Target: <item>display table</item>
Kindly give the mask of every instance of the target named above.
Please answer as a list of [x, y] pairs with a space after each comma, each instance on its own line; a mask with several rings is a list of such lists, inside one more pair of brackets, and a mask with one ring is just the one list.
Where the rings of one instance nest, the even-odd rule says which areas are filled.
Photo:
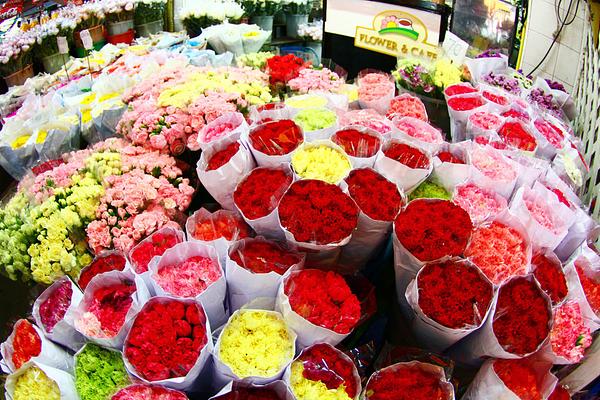
[[332, 59], [347, 69], [350, 77], [354, 77], [360, 70], [367, 68], [375, 68], [389, 71], [395, 67], [397, 58], [415, 56], [435, 59], [437, 55], [437, 45], [443, 41], [451, 9], [445, 5], [427, 1], [415, 0], [392, 1], [336, 0], [324, 0], [325, 24], [323, 57]]

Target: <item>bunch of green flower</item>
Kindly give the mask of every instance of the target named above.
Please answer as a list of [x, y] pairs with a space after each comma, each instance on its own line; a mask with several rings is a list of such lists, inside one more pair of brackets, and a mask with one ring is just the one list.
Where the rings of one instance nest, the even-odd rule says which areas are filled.
[[0, 271], [9, 278], [15, 280], [20, 279], [24, 281], [31, 279], [31, 272], [29, 267], [30, 261], [30, 257], [28, 253], [28, 249], [35, 240], [37, 235], [32, 225], [29, 221], [27, 217], [29, 213], [29, 200], [25, 194], [21, 193], [17, 193], [6, 205], [5, 207], [0, 209]]
[[441, 199], [446, 200], [451, 200], [451, 194], [443, 187], [433, 182], [429, 181], [424, 181], [415, 189], [409, 194], [409, 201], [421, 198]]
[[76, 355], [75, 368], [75, 380], [76, 388], [81, 400], [104, 400], [108, 399], [121, 388], [127, 386], [130, 382], [123, 360], [121, 353], [103, 348], [93, 344], [88, 344]]
[[253, 53], [245, 54], [237, 58], [237, 63], [238, 67], [244, 67], [244, 66], [262, 70], [266, 69], [266, 63], [268, 59], [273, 57], [275, 54], [271, 52], [259, 52], [257, 53]]

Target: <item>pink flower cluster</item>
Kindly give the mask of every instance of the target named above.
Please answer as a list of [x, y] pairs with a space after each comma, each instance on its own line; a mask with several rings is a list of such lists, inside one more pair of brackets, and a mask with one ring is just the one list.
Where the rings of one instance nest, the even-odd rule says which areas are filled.
[[441, 132], [427, 123], [421, 120], [408, 117], [394, 119], [394, 126], [409, 136], [426, 143], [440, 144], [444, 142], [444, 139]]
[[484, 148], [477, 146], [475, 146], [471, 154], [471, 163], [476, 168], [484, 175], [492, 180], [501, 181], [511, 181], [517, 177], [517, 173], [515, 169], [497, 150], [490, 147]]
[[224, 136], [228, 133], [232, 131], [236, 128], [232, 123], [226, 122], [208, 126], [203, 131], [203, 137], [204, 141], [208, 143], [216, 140]]
[[573, 363], [577, 363], [583, 358], [585, 350], [591, 345], [592, 341], [590, 328], [586, 326], [578, 302], [570, 301], [556, 308], [554, 312], [554, 324], [550, 334], [550, 342], [553, 353]]
[[492, 191], [485, 190], [472, 183], [468, 183], [456, 187], [453, 202], [468, 212], [473, 222], [478, 224], [486, 220], [495, 218], [500, 213], [507, 208], [507, 201], [501, 196]]
[[503, 120], [498, 115], [483, 111], [479, 111], [470, 115], [468, 119], [471, 124], [476, 127], [485, 130], [495, 130], [499, 129], [502, 124]]
[[362, 101], [372, 101], [381, 99], [389, 96], [393, 97], [395, 93], [395, 84], [389, 75], [382, 73], [371, 72], [359, 77], [358, 79], [359, 93], [359, 99]]
[[170, 222], [178, 213], [186, 210], [190, 203], [194, 190], [188, 183], [187, 179], [183, 179], [175, 186], [163, 175], [156, 177], [136, 169], [119, 176], [110, 176], [105, 179], [108, 186], [96, 212], [97, 219], [88, 225], [87, 232], [89, 244], [95, 253], [105, 249], [115, 248], [123, 252], [127, 252], [140, 240]]
[[169, 265], [160, 268], [153, 278], [160, 287], [170, 294], [181, 297], [194, 297], [200, 295], [208, 287], [219, 279], [222, 275], [217, 262], [210, 258], [199, 256], [194, 256], [182, 263]]
[[532, 193], [529, 195], [524, 194], [523, 200], [525, 205], [531, 216], [536, 221], [542, 226], [555, 234], [561, 233], [565, 228], [554, 212], [551, 206], [542, 198]]
[[307, 68], [300, 70], [299, 76], [289, 81], [288, 84], [291, 90], [296, 91], [300, 93], [305, 94], [311, 91], [320, 91], [333, 92], [340, 88], [343, 83], [343, 81], [338, 74], [326, 68], [319, 70]]
[[392, 130], [392, 123], [374, 110], [370, 109], [364, 109], [362, 110], [354, 110], [346, 112], [341, 118], [340, 122], [341, 126], [345, 126], [356, 125], [371, 129], [383, 135], [390, 133]]

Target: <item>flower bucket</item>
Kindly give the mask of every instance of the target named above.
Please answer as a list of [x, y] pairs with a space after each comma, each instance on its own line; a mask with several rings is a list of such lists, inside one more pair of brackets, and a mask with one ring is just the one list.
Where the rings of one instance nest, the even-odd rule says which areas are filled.
[[108, 36], [108, 42], [111, 44], [115, 45], [120, 43], [131, 44], [135, 38], [135, 32], [134, 28], [120, 34]]
[[[104, 32], [104, 25], [96, 25], [88, 30], [92, 39], [93, 43], [93, 50], [100, 50], [106, 43]], [[81, 40], [80, 36], [80, 32], [74, 32], [73, 38], [74, 36], [75, 50], [76, 56], [80, 58], [85, 57], [86, 51]]]
[[8, 87], [23, 85], [28, 78], [33, 77], [34, 73], [32, 64], [29, 64], [22, 69], [15, 72], [9, 75], [4, 77], [4, 79]]
[[115, 36], [124, 34], [131, 30], [134, 30], [134, 20], [127, 20], [125, 21], [108, 23], [107, 26], [108, 36]]
[[56, 53], [49, 56], [43, 57], [42, 60], [45, 72], [50, 73], [48, 74], [53, 74], [60, 70], [63, 66], [63, 65], [69, 58], [59, 53]]
[[138, 37], [148, 37], [164, 30], [164, 20], [157, 20], [140, 25], [136, 25], [135, 28]]
[[270, 16], [266, 15], [265, 16], [259, 15], [255, 15], [250, 18], [250, 22], [259, 26], [262, 30], [267, 31], [273, 31], [274, 16]]
[[305, 46], [308, 48], [312, 49], [316, 54], [318, 56], [319, 64], [320, 64], [322, 56], [322, 42], [318, 42], [308, 41], [310, 42], [306, 42]]
[[288, 14], [286, 21], [287, 32], [287, 36], [291, 38], [298, 38], [299, 36], [298, 29], [300, 25], [308, 23], [308, 15], [296, 15]]

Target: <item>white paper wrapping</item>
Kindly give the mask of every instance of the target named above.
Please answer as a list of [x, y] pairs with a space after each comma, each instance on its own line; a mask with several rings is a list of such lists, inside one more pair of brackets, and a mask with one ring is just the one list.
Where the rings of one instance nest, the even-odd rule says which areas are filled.
[[[173, 389], [184, 391], [195, 388], [198, 383], [197, 379], [202, 373], [204, 368], [210, 360], [213, 347], [211, 326], [209, 320], [206, 318], [206, 334], [207, 342], [201, 351], [194, 365], [184, 377], [172, 378], [150, 382], [139, 375], [126, 356], [124, 356], [124, 363], [128, 372], [143, 382], [164, 386]], [[176, 299], [172, 297], [164, 296], [162, 297], [154, 297], [144, 306], [147, 306], [156, 302], [161, 303], [174, 299], [187, 305], [193, 304], [197, 304], [204, 313], [202, 305], [191, 299]], [[126, 353], [128, 338], [125, 341], [124, 353]], [[165, 349], [165, 351], [173, 351], [173, 349]]]
[[[378, 138], [380, 143], [374, 155], [370, 157], [358, 157], [352, 156], [346, 153], [352, 165], [353, 169], [358, 169], [367, 167], [372, 168], [374, 165], [378, 154], [383, 144], [383, 139], [382, 135], [375, 130], [358, 125], [349, 125], [347, 126], [341, 127], [338, 131], [350, 129], [356, 130], [370, 135]], [[333, 138], [335, 134], [332, 136], [332, 140], [335, 144], [335, 140]], [[359, 152], [362, 146], [359, 143]]]
[[164, 267], [169, 265], [180, 264], [192, 257], [198, 256], [209, 258], [217, 263], [221, 277], [216, 281], [212, 283], [200, 294], [193, 298], [197, 303], [201, 303], [212, 326], [220, 326], [226, 321], [228, 316], [225, 307], [225, 302], [227, 287], [225, 275], [215, 247], [199, 242], [182, 242], [167, 250], [161, 257], [154, 257], [149, 266], [150, 276], [150, 280], [153, 288], [157, 296], [166, 297], [181, 298], [173, 293], [169, 293], [158, 284], [155, 277], [159, 270]]
[[[600, 317], [596, 314], [588, 301], [580, 281], [578, 273], [575, 267], [575, 262], [579, 259], [586, 264], [591, 271], [597, 274], [600, 270], [600, 256], [584, 242], [576, 251], [567, 262], [564, 267], [564, 271], [569, 291], [569, 297], [577, 299], [579, 302], [582, 314], [586, 323], [590, 328], [592, 332], [600, 329]], [[589, 263], [585, 263], [586, 258]]]
[[[73, 325], [86, 339], [103, 347], [117, 349], [121, 349], [126, 336], [128, 333], [134, 318], [151, 296], [142, 278], [135, 276], [131, 271], [127, 270], [123, 272], [119, 271], [112, 271], [95, 276], [89, 283], [84, 292], [83, 298], [79, 304], [74, 309], [67, 312], [65, 319], [68, 323]], [[93, 299], [94, 294], [98, 289], [109, 286], [120, 284], [128, 280], [136, 285], [136, 291], [132, 293], [131, 297], [133, 301], [126, 315], [124, 323], [117, 334], [110, 338], [102, 338], [89, 336], [85, 334], [79, 326], [80, 322], [87, 310]]]
[[[361, 379], [357, 369], [352, 360], [345, 354], [343, 352], [328, 344], [324, 344], [336, 353], [339, 358], [352, 365], [353, 373], [353, 377], [355, 382], [355, 386], [357, 390], [356, 396], [352, 400], [359, 400], [362, 390], [361, 383]], [[311, 346], [305, 348], [301, 354], [297, 357], [294, 360], [286, 369], [284, 373], [283, 380], [294, 396], [293, 397], [294, 400], [297, 399], [293, 390], [291, 383], [291, 366], [293, 362], [299, 361], [301, 362], [300, 358], [303, 352], [307, 351]], [[333, 370], [329, 370], [336, 374], [337, 371]]]
[[[419, 119], [412, 117], [394, 117], [393, 123], [397, 131], [392, 133], [391, 137], [400, 139], [407, 142], [416, 144], [416, 146], [425, 150], [431, 154], [437, 153], [445, 142], [444, 141], [442, 132], [428, 123]], [[397, 125], [402, 122], [407, 123], [423, 132], [427, 132], [431, 135], [438, 135], [439, 140], [436, 142], [428, 142], [412, 136], [403, 130], [403, 128]]]
[[54, 368], [36, 361], [30, 361], [22, 366], [20, 369], [9, 375], [6, 379], [5, 387], [7, 398], [11, 400], [14, 396], [15, 386], [18, 378], [30, 368], [36, 367], [43, 371], [48, 378], [56, 383], [60, 391], [60, 400], [77, 400], [79, 397], [76, 390], [74, 377], [70, 374], [60, 369]]
[[[429, 166], [425, 169], [413, 169], [399, 162], [389, 158], [385, 155], [383, 149], [378, 154], [375, 164], [374, 169], [390, 181], [394, 183], [404, 192], [408, 192], [426, 180], [433, 170], [433, 164], [431, 160], [431, 156], [425, 151], [421, 149], [427, 157], [429, 161]], [[397, 140], [387, 142], [384, 146], [386, 150], [392, 143], [401, 142], [417, 148], [419, 147], [399, 140]]]
[[[547, 190], [543, 191], [541, 190], [535, 191], [522, 186], [517, 191], [511, 202], [510, 211], [523, 224], [532, 243], [535, 248], [546, 248], [553, 251], [561, 242], [567, 234], [567, 231], [574, 221], [575, 217], [575, 213], [557, 199], [555, 195]], [[525, 204], [526, 199], [537, 200], [546, 205], [552, 214], [556, 227], [555, 231], [548, 229], [540, 224], [533, 216]]]
[[471, 59], [467, 59], [465, 63], [470, 71], [472, 80], [476, 83], [482, 81], [483, 77], [491, 72], [498, 73], [502, 73], [508, 69], [508, 59], [505, 55], [500, 57], [492, 57]]
[[[204, 126], [198, 135], [198, 143], [203, 151], [226, 140], [238, 140], [247, 134], [249, 130], [248, 124], [242, 114], [237, 112], [230, 112], [222, 115]], [[232, 131], [228, 132], [223, 136], [212, 141], [208, 141], [205, 137], [208, 130], [226, 123], [228, 123], [235, 127]]]
[[61, 286], [64, 282], [68, 281], [72, 290], [71, 302], [66, 312], [75, 308], [83, 298], [83, 293], [69, 278], [65, 276], [54, 283], [41, 294], [36, 300], [33, 306], [32, 315], [36, 323], [40, 328], [45, 336], [51, 340], [76, 351], [84, 345], [86, 339], [71, 325], [64, 318], [56, 323], [51, 332], [47, 332], [41, 319], [39, 311], [41, 305], [47, 300], [57, 287]]
[[221, 141], [214, 145], [208, 146], [202, 153], [197, 165], [197, 170], [198, 176], [202, 184], [206, 189], [219, 203], [225, 209], [233, 210], [235, 208], [232, 196], [235, 188], [244, 175], [251, 171], [256, 165], [250, 152], [240, 141], [240, 147], [237, 153], [223, 166], [215, 170], [207, 171], [208, 163], [213, 155], [226, 147], [235, 140], [232, 137]]
[[[476, 185], [488, 190], [492, 190], [498, 193], [504, 197], [510, 199], [518, 180], [520, 172], [521, 171], [518, 164], [504, 156], [497, 150], [488, 145], [483, 147], [479, 147], [477, 151], [492, 152], [496, 152], [499, 156], [503, 160], [510, 164], [516, 173], [514, 179], [506, 180], [495, 180], [483, 174], [479, 169], [472, 165], [471, 175], [471, 179]], [[473, 149], [477, 149], [476, 145]]]
[[447, 151], [461, 159], [466, 163], [464, 164], [457, 164], [446, 162], [442, 162], [437, 156], [432, 158], [433, 167], [432, 178], [434, 181], [442, 186], [449, 192], [453, 192], [456, 186], [470, 179], [472, 170], [468, 154], [468, 148], [470, 147], [470, 142], [465, 142], [469, 144], [465, 145], [461, 143], [455, 144], [449, 144], [442, 146], [441, 151]]
[[[254, 239], [243, 239], [233, 244], [230, 249], [226, 261], [225, 275], [226, 275], [229, 300], [230, 311], [233, 312], [237, 310], [254, 299], [259, 298], [269, 298], [274, 300], [277, 294], [278, 289], [284, 277], [275, 272], [263, 273], [254, 273], [239, 265], [231, 259], [230, 255], [239, 250], [243, 249], [244, 245], [250, 241], [267, 241], [261, 237]], [[289, 268], [290, 271], [303, 269], [306, 256], [299, 253], [300, 261]]]
[[[290, 162], [293, 150], [288, 153], [284, 155], [268, 155], [256, 149], [252, 144], [250, 138], [252, 131], [247, 135], [242, 137], [242, 140], [250, 150], [255, 160], [257, 165], [261, 167], [277, 167], [282, 164], [286, 164]], [[303, 141], [306, 140], [303, 133]], [[301, 142], [298, 147], [303, 143]], [[299, 127], [300, 131], [302, 129]]]
[[289, 272], [284, 278], [278, 290], [276, 301], [276, 310], [280, 312], [288, 325], [298, 335], [297, 340], [297, 347], [301, 349], [317, 343], [327, 343], [335, 346], [351, 333], [341, 334], [314, 324], [297, 314], [292, 308], [288, 296], [284, 293], [285, 283], [291, 276], [294, 276], [295, 272]]
[[[32, 361], [39, 363], [71, 373], [73, 370], [73, 357], [63, 349], [46, 338], [40, 328], [33, 324], [32, 325], [33, 329], [35, 330], [41, 341], [41, 350], [39, 355], [30, 359]], [[14, 350], [13, 345], [13, 341], [18, 324], [26, 320], [19, 320], [15, 325], [11, 334], [6, 341], [0, 344], [0, 351], [3, 361], [8, 368], [10, 373], [17, 371], [12, 359]]]
[[[214, 348], [213, 355], [214, 364], [213, 377], [215, 383], [218, 384], [223, 385], [233, 381], [237, 382], [243, 380], [243, 382], [255, 385], [265, 385], [280, 380], [285, 370], [292, 360], [293, 356], [285, 363], [277, 373], [270, 377], [239, 377], [232, 371], [230, 367], [220, 360], [219, 356], [222, 336], [223, 331], [231, 321], [234, 318], [241, 313], [252, 310], [244, 308], [246, 309], [238, 310], [231, 315], [227, 323], [223, 328], [220, 333]], [[288, 322], [288, 335], [292, 342], [296, 344], [296, 334]], [[274, 315], [283, 321], [287, 322], [279, 312], [267, 310], [260, 310], [266, 313]], [[295, 354], [296, 346], [293, 343], [293, 353]]]

